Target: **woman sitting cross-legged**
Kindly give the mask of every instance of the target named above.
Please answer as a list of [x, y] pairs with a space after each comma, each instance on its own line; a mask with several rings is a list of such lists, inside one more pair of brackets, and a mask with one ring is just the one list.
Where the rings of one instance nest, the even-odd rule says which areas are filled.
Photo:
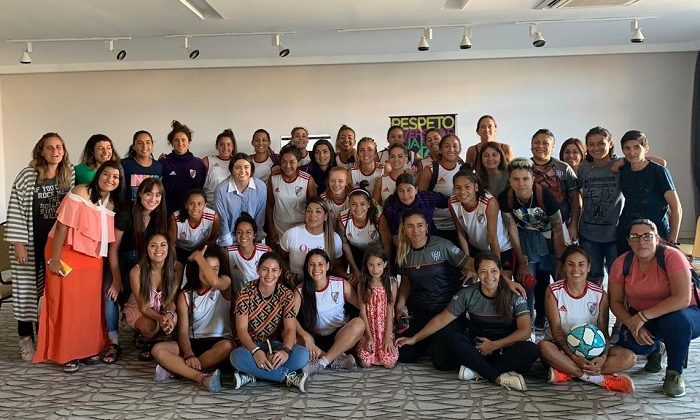
[[419, 331], [413, 336], [397, 338], [397, 346], [412, 345], [437, 332], [458, 318], [466, 315], [467, 333], [447, 331], [437, 335], [433, 341], [433, 351], [432, 360], [435, 367], [440, 370], [454, 370], [459, 368], [459, 379], [466, 380], [484, 378], [507, 389], [526, 390], [527, 386], [521, 374], [526, 371], [538, 357], [536, 345], [528, 340], [531, 333], [531, 320], [527, 303], [525, 299], [511, 292], [506, 280], [501, 274], [500, 260], [494, 253], [481, 253], [476, 259], [475, 265], [480, 282], [469, 285], [457, 293], [449, 303], [446, 309], [433, 318]]
[[567, 344], [567, 337], [571, 329], [578, 324], [596, 324], [609, 342], [608, 330], [609, 320], [609, 307], [607, 294], [600, 286], [588, 280], [587, 276], [591, 267], [589, 257], [581, 247], [572, 245], [567, 247], [561, 257], [565, 279], [548, 286], [545, 297], [545, 307], [549, 328], [546, 332], [545, 339], [538, 343], [541, 358], [549, 367], [548, 382], [554, 384], [568, 382], [573, 377], [598, 385], [612, 391], [625, 392], [634, 392], [634, 383], [629, 376], [615, 373], [631, 368], [636, 363], [636, 357], [631, 351], [620, 347], [606, 347], [601, 355], [590, 360], [572, 353]]
[[259, 279], [247, 283], [242, 289], [236, 301], [234, 312], [238, 346], [230, 355], [231, 364], [238, 371], [234, 373], [234, 388], [238, 389], [251, 382], [255, 382], [257, 378], [297, 387], [304, 393], [307, 375], [300, 370], [308, 361], [309, 355], [306, 347], [295, 345], [297, 323], [293, 292], [278, 281], [282, 273], [281, 257], [273, 251], [262, 255], [258, 264]]
[[180, 290], [180, 280], [182, 276], [182, 269], [180, 264], [176, 262], [174, 244], [170, 243], [164, 233], [155, 233], [146, 240], [146, 251], [137, 265], [130, 270], [130, 282], [133, 293], [123, 309], [127, 322], [144, 339], [138, 358], [142, 360], [151, 360], [151, 348], [153, 344], [152, 340], [158, 336], [167, 336], [173, 332], [177, 321], [177, 316], [175, 312], [177, 296]]
[[329, 275], [332, 260], [323, 249], [313, 249], [306, 255], [303, 284], [298, 288], [295, 303], [300, 315], [297, 336], [310, 353], [310, 363], [303, 368], [307, 374], [312, 375], [324, 369], [330, 365], [331, 369], [357, 370], [357, 365], [353, 356], [345, 353], [356, 345], [365, 332], [365, 325], [360, 317], [349, 320], [344, 309], [347, 301], [357, 308], [358, 304], [356, 294], [349, 282], [341, 278]]
[[177, 325], [178, 340], [157, 343], [152, 350], [153, 358], [159, 363], [156, 367], [154, 381], [162, 382], [177, 375], [194, 381], [212, 392], [219, 392], [221, 388], [219, 371], [216, 367], [227, 360], [233, 348], [230, 323], [231, 279], [227, 276], [219, 274], [222, 259], [217, 247], [213, 246], [208, 249], [206, 245], [203, 250], [196, 250], [191, 253], [186, 269], [188, 280], [177, 300], [177, 312], [179, 321]]

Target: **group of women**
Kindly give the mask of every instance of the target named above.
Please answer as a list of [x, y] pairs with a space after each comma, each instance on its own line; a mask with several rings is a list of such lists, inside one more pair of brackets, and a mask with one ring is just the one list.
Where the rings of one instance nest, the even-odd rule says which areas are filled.
[[[199, 159], [189, 151], [193, 131], [175, 120], [167, 137], [173, 152], [155, 160], [153, 137], [146, 131], [137, 131], [126, 157], [120, 161], [108, 136], [95, 134], [87, 142], [80, 164], [73, 168], [60, 135], [47, 132], [34, 147], [31, 164], [18, 175], [11, 192], [6, 240], [11, 244], [14, 303], [22, 358], [36, 363], [51, 360], [73, 373], [81, 364], [114, 363], [120, 357], [119, 326], [121, 317], [138, 334], [139, 359], [157, 361], [155, 380], [159, 382], [178, 376], [192, 380], [215, 393], [221, 389], [220, 368], [234, 367], [234, 389], [259, 379], [284, 383], [305, 392], [306, 378], [327, 368], [352, 370], [377, 364], [391, 369], [397, 362], [412, 363], [428, 352], [437, 370], [458, 370], [460, 380], [483, 378], [509, 389], [526, 390], [524, 374], [539, 356], [548, 367], [550, 383], [561, 383], [575, 377], [615, 391], [632, 392], [635, 384], [621, 372], [635, 364], [635, 354], [648, 354], [647, 371], [660, 372], [664, 353], [669, 353], [663, 392], [671, 397], [685, 394], [682, 373], [690, 341], [700, 335], [700, 310], [694, 300], [689, 262], [672, 245], [678, 238], [681, 208], [670, 174], [659, 158], [646, 158], [649, 147], [643, 132], [629, 131], [621, 139], [624, 160], [616, 156], [610, 131], [597, 126], [589, 131], [584, 142], [571, 138], [562, 145], [561, 160], [552, 157], [554, 134], [542, 128], [531, 139], [532, 158], [513, 158], [510, 146], [496, 141], [496, 120], [487, 114], [476, 123], [480, 142], [468, 149], [463, 161], [461, 140], [455, 135], [429, 130], [424, 134], [430, 153], [422, 158], [406, 148], [401, 127], [391, 127], [387, 134], [388, 147], [380, 152], [374, 139], [365, 136], [355, 143], [355, 130], [343, 124], [334, 144], [321, 139], [307, 152], [308, 130], [298, 126], [291, 131], [292, 142], [274, 154], [269, 133], [262, 128], [253, 133], [251, 155], [238, 152], [234, 132], [225, 129], [214, 141], [218, 154]], [[569, 329], [582, 322], [595, 324], [608, 336], [608, 307], [621, 325], [619, 342], [591, 361], [574, 355], [565, 344]], [[547, 331], [538, 345], [530, 341], [532, 328]], [[607, 268], [610, 297], [601, 283]], [[40, 319], [35, 351], [33, 323]], [[43, 296], [45, 301], [37, 318], [37, 300]]]

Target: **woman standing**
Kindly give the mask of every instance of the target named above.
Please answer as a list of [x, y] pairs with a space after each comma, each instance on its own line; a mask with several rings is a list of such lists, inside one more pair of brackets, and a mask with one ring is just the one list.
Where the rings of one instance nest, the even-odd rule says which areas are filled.
[[34, 355], [34, 325], [37, 321], [37, 303], [44, 290], [45, 266], [44, 250], [49, 233], [56, 220], [58, 206], [75, 183], [75, 174], [62, 138], [57, 133], [45, 133], [32, 149], [32, 159], [29, 166], [20, 171], [13, 184], [7, 214], [7, 229], [5, 239], [9, 244], [9, 254], [12, 277], [13, 313], [18, 323], [17, 329], [22, 359], [30, 362]]
[[235, 245], [226, 246], [226, 259], [229, 265], [229, 271], [231, 275], [234, 296], [237, 296], [244, 285], [257, 278], [257, 272], [258, 264], [263, 254], [273, 251], [269, 246], [255, 242], [255, 238], [258, 232], [258, 227], [256, 221], [246, 212], [242, 212], [240, 216], [237, 218], [234, 226], [236, 239]]
[[33, 359], [34, 364], [49, 360], [64, 364], [64, 372], [74, 372], [78, 370], [80, 358], [89, 363], [100, 362], [99, 354], [108, 342], [102, 314], [103, 260], [107, 255], [108, 244], [114, 241], [114, 211], [120, 205], [123, 195], [123, 176], [119, 162], [107, 161], [99, 167], [91, 184], [75, 186], [62, 202], [58, 210], [57, 220], [50, 232], [45, 251], [47, 262], [46, 287], [40, 322], [37, 349]]
[[497, 125], [495, 119], [490, 115], [482, 115], [477, 122], [476, 132], [480, 138], [480, 142], [475, 145], [470, 146], [467, 150], [465, 162], [472, 168], [476, 167], [476, 157], [482, 146], [483, 146], [488, 142], [495, 142], [500, 145], [506, 157], [505, 164], [507, 164], [513, 157], [511, 149], [509, 145], [504, 143], [498, 143], [496, 139], [497, 129]]
[[[387, 139], [388, 145], [399, 144], [405, 145], [405, 137], [403, 127], [396, 125], [392, 125], [387, 132]], [[408, 159], [405, 169], [410, 173], [416, 177], [423, 167], [422, 165], [421, 158], [416, 152], [409, 150]], [[378, 161], [383, 163], [388, 160], [388, 148], [381, 151], [378, 156]]]
[[255, 169], [252, 173], [255, 172], [255, 177], [267, 183], [273, 168], [278, 168], [280, 163], [279, 161], [279, 157], [271, 148], [271, 141], [269, 133], [263, 129], [259, 129], [254, 132], [251, 143], [255, 152], [250, 155]]
[[365, 181], [370, 185], [374, 185], [376, 179], [380, 178], [384, 172], [384, 164], [377, 162], [376, 142], [371, 138], [367, 137], [363, 137], [358, 143], [357, 147], [358, 151], [358, 163], [352, 166], [350, 171], [351, 177], [351, 184], [353, 188], [359, 188], [361, 181]]
[[231, 129], [226, 129], [217, 136], [215, 144], [218, 154], [215, 156], [205, 156], [202, 160], [207, 171], [206, 179], [204, 185], [204, 190], [206, 193], [206, 198], [207, 204], [210, 208], [214, 208], [215, 198], [215, 191], [218, 185], [230, 176], [229, 164], [231, 157], [237, 153], [237, 149], [235, 137]]
[[308, 130], [304, 127], [299, 126], [295, 127], [291, 130], [291, 143], [295, 145], [301, 152], [301, 156], [299, 160], [299, 166], [304, 166], [310, 164], [312, 159], [308, 150], [307, 151], [308, 141]]
[[429, 129], [424, 133], [425, 144], [428, 149], [428, 156], [424, 156], [421, 161], [423, 168], [431, 166], [434, 162], [439, 160], [440, 147], [439, 146], [441, 140], [443, 136], [439, 129]]
[[346, 125], [342, 125], [337, 133], [336, 142], [336, 148], [337, 154], [336, 158], [337, 166], [348, 169], [357, 161], [357, 156], [355, 148], [355, 143], [356, 135], [354, 130]]
[[396, 191], [396, 181], [399, 175], [407, 172], [406, 166], [408, 155], [408, 150], [403, 144], [396, 144], [389, 146], [388, 151], [389, 155], [388, 162], [392, 168], [390, 173], [381, 177], [376, 179], [373, 188], [373, 192], [372, 196], [374, 201], [380, 205], [383, 205], [388, 198]]
[[163, 164], [163, 176], [162, 181], [166, 194], [166, 208], [169, 216], [184, 203], [186, 192], [193, 188], [203, 188], [207, 174], [207, 169], [203, 161], [189, 151], [192, 138], [192, 131], [186, 126], [175, 120], [172, 123], [172, 129], [166, 138], [174, 151], [158, 160]]
[[301, 369], [309, 361], [309, 352], [302, 346], [296, 344], [297, 314], [294, 308], [294, 293], [278, 281], [282, 272], [281, 259], [275, 252], [268, 252], [261, 257], [258, 267], [259, 278], [244, 286], [236, 301], [234, 313], [237, 347], [230, 355], [230, 362], [236, 370], [234, 374], [234, 390], [259, 379], [280, 383], [299, 388], [302, 393], [306, 392], [305, 385], [307, 376]]
[[667, 352], [667, 367], [662, 390], [667, 397], [679, 397], [685, 395], [685, 384], [682, 376], [684, 364], [688, 358], [690, 341], [700, 336], [700, 309], [697, 292], [691, 279], [691, 267], [681, 250], [659, 244], [660, 238], [656, 225], [648, 219], [638, 219], [631, 223], [627, 236], [631, 250], [617, 258], [612, 267], [609, 284], [610, 306], [613, 313], [623, 324], [618, 345], [630, 349], [635, 353], [648, 355], [645, 371], [655, 373], [661, 371], [663, 356]]
[[[458, 379], [469, 380], [483, 378], [507, 389], [528, 390], [522, 373], [526, 372], [538, 357], [536, 345], [528, 340], [531, 332], [529, 311], [525, 299], [511, 292], [507, 281], [500, 273], [500, 261], [497, 255], [492, 253], [485, 253], [477, 256], [475, 264], [480, 282], [469, 285], [457, 293], [444, 310], [429, 321], [422, 329], [412, 336], [397, 338], [397, 346], [411, 346], [439, 331], [433, 341], [433, 364], [437, 369], [448, 371], [459, 369]], [[466, 334], [462, 331], [451, 331], [444, 328], [463, 316], [467, 325]]]
[[95, 134], [89, 138], [83, 150], [81, 157], [81, 163], [75, 166], [76, 184], [85, 184], [91, 182], [95, 175], [98, 168], [105, 162], [109, 160], [114, 160], [119, 161], [119, 157], [113, 146], [111, 139], [103, 134]]
[[[264, 182], [254, 176], [256, 168], [252, 160], [247, 154], [237, 153], [230, 160], [229, 167], [230, 177], [224, 182], [220, 183], [216, 190], [215, 199], [215, 207], [220, 220], [217, 242], [219, 246], [226, 246], [231, 245], [235, 242], [234, 231], [234, 223], [241, 214], [245, 212], [254, 218], [259, 227], [265, 223], [265, 215], [268, 197], [268, 192]], [[265, 237], [261, 235], [255, 239], [261, 240]]]
[[326, 191], [319, 196], [327, 205], [334, 221], [334, 227], [337, 227], [335, 222], [341, 213], [348, 208], [348, 196], [350, 179], [348, 170], [340, 166], [336, 166], [330, 170], [328, 181], [328, 186]]
[[125, 178], [125, 201], [128, 203], [134, 202], [137, 198], [137, 190], [142, 181], [149, 177], [161, 178], [163, 173], [162, 164], [153, 158], [153, 148], [154, 144], [153, 139], [150, 133], [144, 130], [139, 130], [134, 134], [132, 143], [127, 154], [127, 157], [121, 160]]
[[271, 175], [267, 191], [267, 206], [266, 213], [269, 242], [273, 247], [279, 244], [281, 236], [291, 228], [304, 221], [304, 204], [311, 198], [316, 196], [316, 187], [315, 183], [309, 174], [298, 169], [298, 164], [300, 157], [300, 150], [295, 145], [286, 145], [280, 152], [281, 174]]
[[574, 138], [570, 138], [565, 141], [562, 144], [559, 155], [559, 159], [569, 164], [575, 173], [578, 174], [579, 165], [583, 162], [586, 157], [586, 147], [580, 139]]
[[481, 147], [477, 157], [477, 161], [475, 171], [478, 175], [485, 189], [489, 191], [495, 198], [508, 187], [508, 182], [507, 163], [505, 154], [502, 149], [500, 144], [495, 142], [487, 142]]
[[310, 174], [314, 180], [317, 186], [317, 193], [322, 194], [326, 191], [327, 185], [327, 179], [332, 169], [337, 166], [336, 159], [336, 155], [332, 145], [328, 140], [320, 139], [314, 145], [310, 155], [311, 161], [310, 163], [301, 167], [301, 170]]

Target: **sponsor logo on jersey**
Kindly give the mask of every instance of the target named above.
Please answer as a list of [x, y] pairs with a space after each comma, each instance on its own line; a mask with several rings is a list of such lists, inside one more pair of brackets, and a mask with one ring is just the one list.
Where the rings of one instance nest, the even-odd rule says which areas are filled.
[[558, 311], [561, 312], [568, 312], [566, 307], [563, 303], [559, 308]]
[[176, 172], [174, 170], [168, 175], [172, 176], [176, 176]]
[[276, 187], [274, 191], [274, 192], [279, 193], [280, 192], [279, 188]]

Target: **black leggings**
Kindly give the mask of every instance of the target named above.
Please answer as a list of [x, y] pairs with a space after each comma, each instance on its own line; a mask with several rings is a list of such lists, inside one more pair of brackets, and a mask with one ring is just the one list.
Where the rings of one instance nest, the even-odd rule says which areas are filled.
[[25, 321], [18, 321], [18, 326], [17, 331], [19, 336], [22, 337], [31, 337], [33, 341], [34, 339], [34, 324], [36, 323]]
[[[420, 341], [413, 345], [407, 345], [399, 348], [399, 361], [403, 363], [414, 363], [427, 352], [429, 345], [442, 335], [448, 333], [463, 334], [464, 328], [463, 320], [459, 318], [453, 321], [442, 329], [431, 336]], [[401, 335], [408, 337], [415, 335], [418, 332], [429, 322], [431, 318], [416, 319], [415, 317], [410, 320], [409, 328]]]
[[463, 333], [447, 332], [435, 337], [433, 341], [432, 362], [436, 369], [446, 371], [453, 371], [463, 365], [475, 371], [490, 382], [494, 382], [500, 374], [513, 371], [520, 373], [525, 373], [538, 358], [537, 345], [529, 341], [521, 341], [502, 349], [502, 352], [497, 350], [486, 356], [482, 356], [472, 342], [471, 338]]

